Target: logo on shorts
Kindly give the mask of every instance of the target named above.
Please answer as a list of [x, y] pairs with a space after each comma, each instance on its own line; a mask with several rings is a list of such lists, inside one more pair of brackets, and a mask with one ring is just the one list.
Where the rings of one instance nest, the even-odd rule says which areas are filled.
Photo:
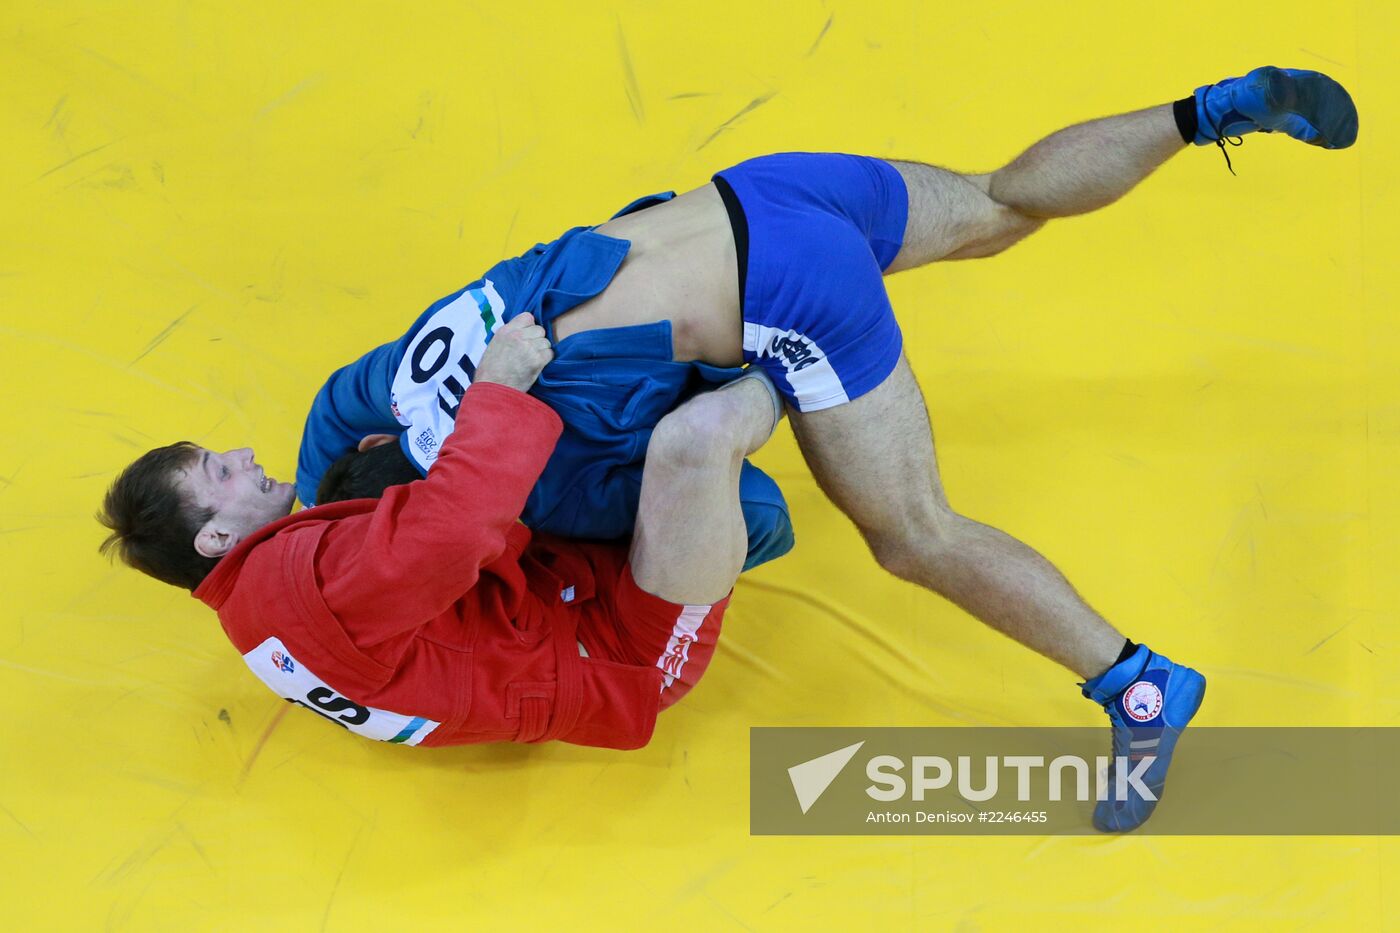
[[789, 372], [796, 372], [816, 364], [819, 360], [810, 341], [803, 337], [796, 335], [779, 334], [774, 336], [769, 346], [769, 355], [782, 359]]
[[1140, 681], [1130, 686], [1123, 694], [1122, 705], [1127, 715], [1138, 722], [1146, 722], [1157, 717], [1161, 710], [1163, 702], [1163, 696], [1159, 686], [1148, 681]]
[[415, 445], [423, 454], [425, 459], [434, 460], [437, 454], [438, 442], [432, 429], [424, 429], [414, 440]]
[[682, 669], [688, 658], [688, 646], [696, 641], [692, 635], [686, 634], [680, 636], [662, 659], [660, 665], [663, 672], [672, 677], [679, 677]]
[[285, 673], [293, 673], [295, 670], [295, 665], [291, 656], [280, 651], [274, 651], [271, 655], [271, 659], [275, 668]]
[[391, 398], [391, 411], [396, 419], [402, 421], [403, 417], [402, 413], [398, 405], [396, 395]]

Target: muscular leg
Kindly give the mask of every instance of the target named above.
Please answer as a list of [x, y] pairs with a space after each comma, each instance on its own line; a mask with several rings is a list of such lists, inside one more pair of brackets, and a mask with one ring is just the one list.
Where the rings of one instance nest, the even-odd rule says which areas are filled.
[[[794, 430], [817, 479], [829, 496], [856, 522], [881, 564], [895, 574], [941, 594], [989, 625], [1088, 678], [1103, 672], [1117, 657], [1125, 638], [1082, 600], [1065, 578], [1039, 553], [1003, 533], [959, 515], [950, 508], [940, 482], [926, 408], [906, 360], [879, 388], [847, 405], [793, 417]], [[976, 258], [996, 254], [1043, 226], [1047, 219], [1089, 212], [1117, 200], [1184, 146], [1170, 104], [1070, 126], [1036, 143], [1008, 165], [991, 174], [967, 176], [920, 163], [894, 162], [910, 195], [904, 245], [887, 273], [942, 259]]]
[[697, 396], [663, 418], [654, 430], [648, 448], [630, 559], [634, 579], [644, 591], [678, 604], [714, 604], [731, 591], [743, 564], [747, 548], [747, 532], [739, 501], [739, 477], [743, 458], [757, 449], [771, 434], [775, 424], [774, 402], [767, 388], [757, 380], [746, 377], [720, 390]]
[[1088, 606], [1055, 568], [1040, 554], [1006, 534], [957, 514], [949, 506], [939, 478], [930, 426], [923, 398], [906, 360], [901, 359], [894, 373], [876, 389], [850, 403], [818, 412], [792, 414], [792, 425], [802, 449], [823, 491], [855, 522], [884, 569], [939, 593], [997, 630], [1087, 678], [1099, 675], [1114, 662], [1126, 639]]
[[1046, 220], [1090, 212], [1118, 200], [1185, 145], [1176, 126], [1171, 103], [1152, 108], [1077, 124], [1040, 140], [1006, 166], [990, 174], [964, 175], [915, 162], [891, 162], [904, 179], [909, 195], [909, 214], [903, 247], [887, 271], [895, 272], [943, 259], [966, 259], [995, 255], [1041, 227]]
[[[883, 567], [938, 592], [994, 627], [1085, 677], [1083, 693], [1108, 713], [1118, 764], [1134, 749], [1147, 756], [1151, 793], [1132, 792], [1096, 805], [1093, 824], [1103, 831], [1122, 831], [1137, 827], [1152, 814], [1178, 737], [1200, 707], [1207, 683], [1200, 673], [1140, 646], [1128, 653], [1121, 634], [1092, 610], [1042, 556], [1009, 536], [957, 514], [949, 506], [940, 483], [926, 409], [906, 360], [902, 358], [884, 383], [847, 404], [792, 416], [797, 438], [823, 490], [855, 521]], [[1356, 111], [1344, 88], [1325, 76], [1310, 72], [1264, 68], [1198, 89], [1193, 103], [1200, 126], [1177, 129], [1175, 106], [1162, 106], [1067, 128], [1037, 143], [1004, 168], [989, 175], [966, 177], [928, 166], [896, 164], [910, 195], [904, 243], [888, 271], [897, 271], [944, 258], [970, 258], [998, 253], [1050, 219], [1090, 211], [1116, 201], [1184, 145], [1183, 134], [1199, 143], [1223, 140], [1230, 132], [1281, 131], [1297, 139], [1331, 148], [1345, 148], [1355, 140]], [[1130, 707], [1126, 700], [1141, 693], [1154, 701]]]

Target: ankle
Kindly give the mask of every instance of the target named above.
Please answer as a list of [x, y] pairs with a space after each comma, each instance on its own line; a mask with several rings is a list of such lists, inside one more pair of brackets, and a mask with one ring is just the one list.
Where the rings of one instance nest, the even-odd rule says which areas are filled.
[[1199, 121], [1195, 94], [1174, 102], [1173, 113], [1177, 127], [1184, 141], [1188, 145], [1196, 141], [1199, 130]]

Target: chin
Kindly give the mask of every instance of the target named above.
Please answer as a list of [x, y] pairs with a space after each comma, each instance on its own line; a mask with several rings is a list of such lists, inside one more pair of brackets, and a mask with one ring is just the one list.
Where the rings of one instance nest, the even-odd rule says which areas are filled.
[[295, 499], [295, 487], [289, 486], [284, 490], [278, 490], [276, 497], [277, 503], [274, 509], [274, 513], [271, 520], [275, 520], [285, 516], [291, 512]]

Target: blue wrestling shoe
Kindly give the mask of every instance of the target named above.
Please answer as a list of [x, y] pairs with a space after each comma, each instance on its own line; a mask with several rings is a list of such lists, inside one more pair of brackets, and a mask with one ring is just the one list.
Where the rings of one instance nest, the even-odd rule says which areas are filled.
[[[1178, 738], [1197, 711], [1204, 697], [1206, 682], [1201, 674], [1138, 645], [1134, 653], [1099, 676], [1081, 685], [1084, 696], [1103, 706], [1109, 717], [1113, 732], [1113, 758], [1108, 771], [1108, 799], [1097, 803], [1092, 819], [1096, 828], [1105, 832], [1123, 832], [1137, 828], [1150, 817], [1163, 792], [1166, 776]], [[1126, 798], [1119, 800], [1118, 761], [1127, 760], [1130, 775], [1135, 774], [1139, 763], [1150, 755], [1156, 759], [1133, 780], [1125, 776]], [[1157, 799], [1150, 799], [1136, 789], [1139, 782]]]
[[1230, 78], [1195, 90], [1197, 133], [1194, 141], [1198, 145], [1217, 144], [1224, 151], [1225, 142], [1240, 146], [1239, 136], [1252, 132], [1281, 132], [1309, 144], [1329, 149], [1347, 148], [1355, 142], [1358, 126], [1358, 114], [1350, 95], [1339, 83], [1326, 75], [1312, 71], [1265, 66], [1254, 70], [1242, 77]]

